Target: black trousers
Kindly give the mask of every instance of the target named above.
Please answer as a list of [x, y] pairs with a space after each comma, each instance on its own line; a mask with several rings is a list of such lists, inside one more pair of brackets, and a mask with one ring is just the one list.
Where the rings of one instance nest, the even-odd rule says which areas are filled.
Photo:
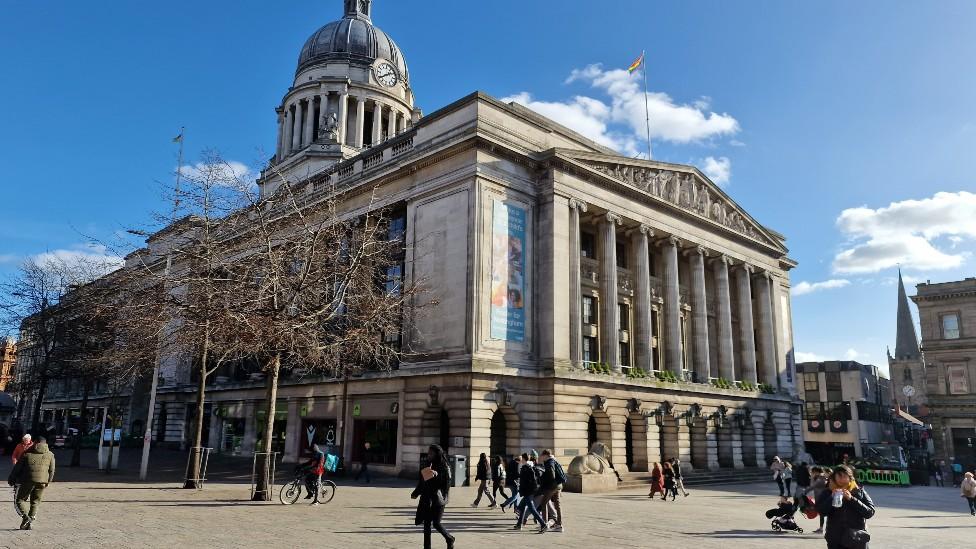
[[976, 498], [971, 498], [967, 497], [966, 499], [969, 505], [970, 511], [972, 513], [976, 513]]
[[428, 517], [424, 521], [423, 525], [424, 529], [424, 549], [431, 549], [431, 545], [432, 529], [435, 530], [443, 536], [446, 542], [451, 543], [454, 539], [441, 524], [444, 508], [438, 507], [430, 510]]

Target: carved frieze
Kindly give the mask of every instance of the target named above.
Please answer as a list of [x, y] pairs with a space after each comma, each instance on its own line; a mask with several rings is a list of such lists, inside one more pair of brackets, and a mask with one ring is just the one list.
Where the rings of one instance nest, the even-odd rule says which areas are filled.
[[592, 162], [588, 161], [587, 166], [624, 183], [649, 193], [659, 198], [753, 239], [768, 242], [757, 227], [742, 214], [737, 208], [722, 197], [703, 180], [699, 179], [694, 173], [679, 172], [671, 170], [629, 165]]

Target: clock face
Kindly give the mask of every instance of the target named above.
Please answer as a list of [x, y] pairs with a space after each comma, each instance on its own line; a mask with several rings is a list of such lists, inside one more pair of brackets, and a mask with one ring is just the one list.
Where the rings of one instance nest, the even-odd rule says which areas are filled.
[[915, 391], [914, 387], [910, 385], [907, 385], [903, 387], [903, 392], [906, 397], [910, 397], [914, 396], [915, 392]]
[[375, 70], [376, 77], [379, 82], [387, 87], [391, 87], [397, 84], [398, 80], [397, 70], [390, 64], [385, 62], [377, 66]]

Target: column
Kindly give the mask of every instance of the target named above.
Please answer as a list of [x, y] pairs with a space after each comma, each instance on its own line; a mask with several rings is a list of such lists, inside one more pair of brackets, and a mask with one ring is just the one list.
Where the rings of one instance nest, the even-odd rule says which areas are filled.
[[284, 156], [284, 148], [283, 144], [284, 136], [284, 128], [286, 120], [286, 115], [283, 109], [278, 109], [277, 116], [278, 130], [276, 148], [276, 160], [281, 161]]
[[681, 338], [680, 303], [677, 248], [681, 241], [677, 238], [672, 236], [660, 241], [665, 265], [663, 281], [665, 328], [664, 326], [665, 342], [665, 361], [664, 368], [671, 371], [680, 376], [683, 352]]
[[401, 133], [406, 131], [407, 130], [407, 126], [408, 120], [406, 115], [405, 114], [399, 118], [399, 126], [398, 131]]
[[751, 276], [753, 269], [750, 265], [744, 264], [736, 270], [739, 322], [739, 328], [742, 380], [753, 384], [757, 383], [757, 371], [751, 291]]
[[704, 265], [705, 261], [706, 250], [699, 245], [689, 251], [691, 270], [692, 325], [693, 337], [693, 356], [694, 370], [697, 375], [697, 383], [708, 383], [711, 375], [710, 368], [708, 322]]
[[711, 419], [702, 419], [707, 422], [706, 427], [707, 469], [713, 471], [720, 469], [719, 458], [719, 450], [718, 429]]
[[600, 331], [601, 361], [610, 364], [615, 371], [620, 371], [619, 358], [619, 351], [618, 292], [616, 258], [616, 228], [621, 222], [621, 217], [611, 212], [607, 212], [601, 221], [599, 230], [601, 261], [600, 268], [601, 272], [600, 285]]
[[305, 120], [302, 142], [303, 147], [310, 145], [313, 139], [314, 121], [314, 97], [309, 97], [306, 105]]
[[581, 264], [580, 255], [581, 251], [580, 232], [580, 213], [588, 211], [585, 202], [574, 199], [569, 199], [569, 269], [570, 349], [570, 359], [573, 366], [579, 366], [582, 361], [581, 285]]
[[302, 134], [301, 130], [303, 115], [302, 101], [295, 101], [295, 110], [292, 134], [292, 150], [297, 152], [301, 147], [301, 142]]
[[774, 323], [773, 318], [770, 286], [771, 282], [771, 275], [765, 271], [756, 277], [755, 282], [757, 286], [758, 314], [759, 314], [757, 337], [759, 345], [759, 352], [760, 380], [773, 386], [777, 387], [777, 375], [775, 361]]
[[395, 109], [391, 107], [389, 112], [388, 131], [388, 138], [393, 138], [396, 134], [396, 126], [398, 113]]
[[382, 141], [382, 117], [383, 105], [378, 102], [374, 102], [372, 137], [372, 143], [374, 147]]
[[633, 265], [635, 266], [636, 278], [634, 289], [634, 327], [632, 339], [635, 338], [635, 366], [647, 372], [651, 371], [653, 367], [653, 350], [651, 346], [652, 330], [651, 322], [652, 314], [650, 296], [650, 276], [649, 239], [654, 234], [650, 227], [641, 224], [632, 238], [632, 247]]
[[286, 106], [285, 111], [285, 121], [283, 130], [284, 134], [282, 141], [282, 157], [288, 156], [292, 149], [293, 130], [294, 122], [294, 115], [291, 106]]
[[365, 110], [365, 99], [361, 97], [356, 97], [357, 106], [356, 119], [356, 130], [354, 146], [358, 148], [363, 148], [364, 144]]
[[341, 145], [346, 145], [346, 136], [348, 116], [348, 93], [344, 92], [339, 94], [339, 102], [337, 108], [338, 127], [337, 132], [337, 142]]
[[728, 381], [735, 381], [733, 347], [730, 288], [728, 267], [729, 263], [727, 256], [723, 255], [714, 261], [713, 268], [715, 280], [716, 302], [716, 311], [717, 317], [716, 321], [718, 360], [718, 376]]

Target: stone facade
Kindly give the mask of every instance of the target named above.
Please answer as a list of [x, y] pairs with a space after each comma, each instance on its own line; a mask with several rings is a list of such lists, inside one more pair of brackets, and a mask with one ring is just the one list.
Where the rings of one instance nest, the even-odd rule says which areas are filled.
[[976, 467], [976, 363], [976, 278], [968, 278], [961, 281], [941, 283], [926, 283], [917, 285], [917, 295], [912, 298], [919, 308], [922, 344], [926, 364], [925, 379], [928, 408], [927, 421], [932, 424], [936, 458], [951, 462], [954, 458], [968, 468]]
[[[362, 213], [373, 195], [382, 207], [404, 212], [406, 243], [405, 275], [428, 286], [438, 304], [418, 312], [415, 333], [405, 335], [424, 356], [391, 372], [342, 381], [329, 379], [284, 380], [279, 394], [280, 447], [287, 460], [298, 460], [309, 438], [333, 435], [338, 420], [346, 422], [345, 459], [355, 464], [363, 440], [373, 443], [372, 469], [413, 476], [427, 446], [438, 442], [451, 454], [467, 456], [472, 473], [479, 453], [508, 454], [549, 447], [564, 465], [599, 440], [609, 446], [616, 469], [646, 471], [651, 463], [676, 455], [694, 470], [763, 466], [773, 455], [792, 456], [801, 446], [800, 403], [795, 390], [789, 272], [796, 265], [788, 256], [784, 237], [760, 224], [695, 167], [626, 158], [518, 104], [505, 104], [478, 92], [421, 118], [404, 77], [391, 87], [377, 84], [375, 68], [398, 60], [334, 55], [325, 52], [317, 65], [302, 65], [278, 115], [283, 121], [275, 163], [259, 180], [263, 196], [270, 196], [287, 174], [310, 174], [303, 183], [310, 203], [336, 186], [346, 191], [348, 215]], [[246, 453], [254, 449], [264, 393], [262, 380], [217, 378], [209, 392], [209, 442], [220, 451]], [[185, 364], [166, 362], [153, 426], [156, 439], [185, 444], [194, 389]], [[313, 131], [295, 129], [303, 109], [332, 105], [332, 92], [339, 94], [338, 132], [314, 140], [316, 114], [309, 116]], [[363, 145], [363, 103], [390, 101], [396, 112], [381, 136]], [[72, 408], [73, 399], [45, 403], [47, 409]], [[348, 94], [363, 93], [352, 116]]]
[[7, 391], [7, 385], [13, 381], [15, 373], [16, 357], [16, 342], [11, 339], [5, 339], [0, 342], [0, 392]]

